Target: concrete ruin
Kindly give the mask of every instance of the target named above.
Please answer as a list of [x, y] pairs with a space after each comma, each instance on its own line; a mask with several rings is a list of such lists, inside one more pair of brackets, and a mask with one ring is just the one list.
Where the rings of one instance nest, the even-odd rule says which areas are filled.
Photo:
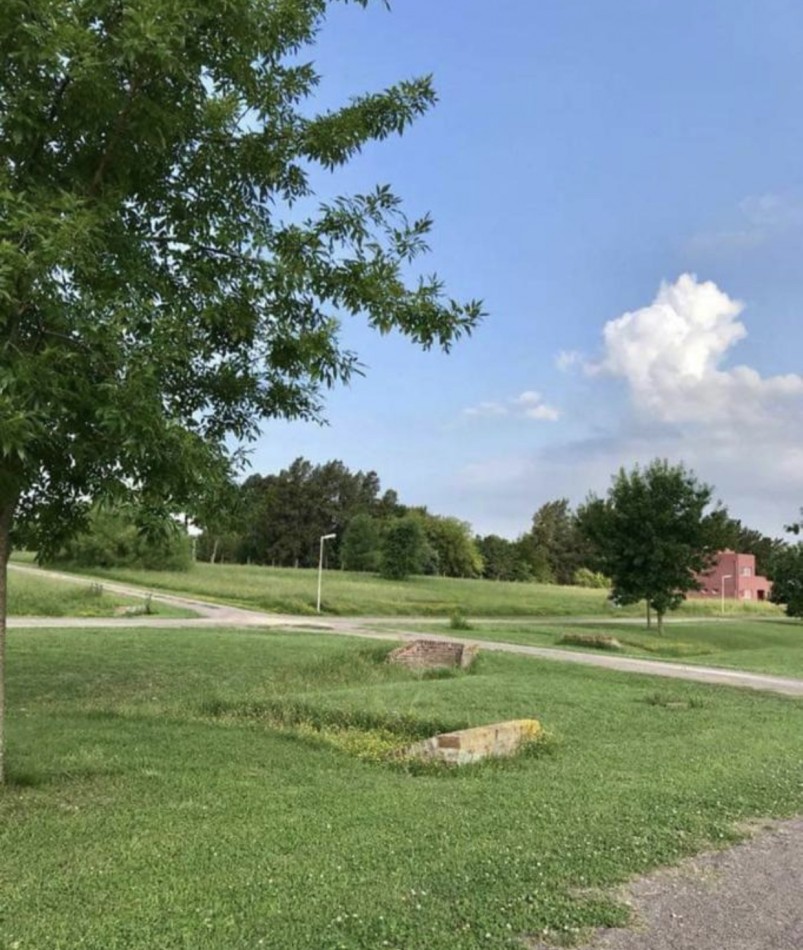
[[426, 669], [453, 668], [466, 669], [471, 666], [478, 652], [477, 646], [456, 642], [420, 639], [393, 650], [388, 656], [388, 662], [419, 670]]
[[477, 762], [490, 757], [508, 757], [514, 755], [526, 743], [536, 740], [543, 735], [543, 729], [539, 721], [534, 719], [520, 719], [477, 727], [449, 733], [444, 733], [416, 743], [404, 750], [407, 756], [425, 761], [440, 762], [453, 765], [463, 765]]

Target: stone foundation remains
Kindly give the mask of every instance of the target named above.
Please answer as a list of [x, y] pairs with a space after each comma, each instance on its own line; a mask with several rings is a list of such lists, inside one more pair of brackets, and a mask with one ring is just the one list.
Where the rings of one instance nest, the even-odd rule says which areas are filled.
[[405, 645], [391, 652], [387, 661], [414, 669], [457, 668], [466, 669], [471, 666], [478, 652], [478, 647], [457, 642], [420, 639]]
[[524, 743], [537, 739], [544, 733], [539, 721], [532, 719], [519, 719], [448, 733], [441, 734], [414, 744], [406, 749], [406, 755], [426, 761], [433, 761], [456, 765], [470, 764], [489, 757], [502, 757], [514, 755]]

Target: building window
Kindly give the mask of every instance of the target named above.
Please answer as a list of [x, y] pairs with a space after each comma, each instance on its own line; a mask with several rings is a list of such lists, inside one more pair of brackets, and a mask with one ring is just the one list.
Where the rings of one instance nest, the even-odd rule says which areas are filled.
[[752, 577], [752, 567], [742, 567], [740, 571], [741, 576], [746, 577]]

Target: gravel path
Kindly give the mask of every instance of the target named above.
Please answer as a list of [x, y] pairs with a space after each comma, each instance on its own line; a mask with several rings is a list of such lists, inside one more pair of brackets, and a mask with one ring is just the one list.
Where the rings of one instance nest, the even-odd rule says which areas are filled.
[[[208, 602], [105, 580], [102, 585], [108, 590], [136, 597], [151, 593], [154, 600], [195, 611], [199, 616], [195, 618], [121, 617], [109, 618], [55, 618], [11, 617], [8, 622], [9, 628], [32, 627], [62, 627], [83, 628], [140, 627], [179, 628], [232, 626], [239, 627], [252, 626], [311, 631], [371, 639], [408, 641], [422, 638], [471, 644], [490, 652], [506, 652], [549, 660], [595, 666], [613, 670], [746, 688], [803, 698], [803, 680], [745, 671], [619, 656], [610, 654], [565, 650], [420, 632], [402, 628], [415, 622], [414, 617], [381, 618], [386, 630], [367, 629], [376, 624], [378, 618], [358, 617], [308, 617], [267, 613]], [[10, 563], [11, 569], [28, 573], [45, 574], [54, 579], [86, 583], [85, 578]]]
[[[629, 929], [599, 930], [592, 940], [575, 950], [803, 950], [803, 817], [791, 821], [771, 824], [770, 830], [728, 850], [703, 854], [635, 881], [614, 896], [623, 900], [633, 908], [633, 922]], [[553, 950], [549, 944], [529, 943], [530, 950]]]

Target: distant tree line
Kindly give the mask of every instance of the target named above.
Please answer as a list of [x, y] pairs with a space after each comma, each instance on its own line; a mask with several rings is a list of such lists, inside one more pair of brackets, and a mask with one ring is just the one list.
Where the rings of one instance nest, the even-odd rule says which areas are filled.
[[[249, 563], [282, 567], [316, 567], [321, 535], [335, 534], [325, 548], [326, 566], [402, 579], [413, 574], [610, 588], [613, 601], [625, 604], [645, 599], [660, 618], [697, 585], [693, 574], [706, 568], [717, 550], [728, 548], [756, 556], [756, 571], [774, 580], [773, 599], [786, 605], [789, 613], [803, 617], [803, 545], [769, 537], [730, 517], [722, 504], [711, 509], [712, 490], [682, 466], [656, 460], [645, 468], [618, 472], [606, 498], [591, 496], [575, 511], [565, 497], [544, 502], [534, 513], [530, 526], [514, 540], [495, 535], [475, 536], [468, 522], [430, 512], [426, 507], [404, 505], [394, 489], [383, 489], [376, 471], [352, 471], [338, 460], [316, 465], [301, 457], [277, 474], [254, 474], [240, 484], [221, 478], [211, 485], [190, 515], [202, 532], [194, 541], [196, 559], [214, 562]], [[180, 569], [190, 563], [188, 538], [180, 525], [150, 525], [147, 511], [95, 509], [85, 530], [63, 549], [60, 558], [89, 566], [133, 566]], [[803, 520], [787, 527], [798, 535], [803, 529]]]

